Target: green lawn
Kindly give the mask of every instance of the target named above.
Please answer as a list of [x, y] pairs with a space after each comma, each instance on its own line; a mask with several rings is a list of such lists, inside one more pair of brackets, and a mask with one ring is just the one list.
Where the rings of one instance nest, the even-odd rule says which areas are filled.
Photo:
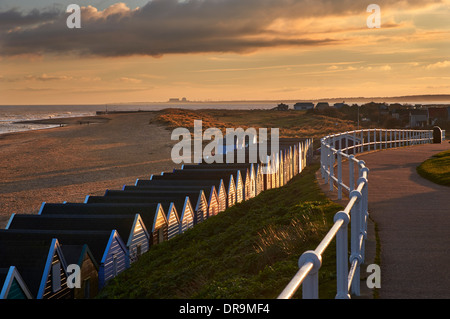
[[[139, 261], [108, 284], [98, 298], [207, 299], [275, 299], [298, 270], [297, 262], [300, 255], [305, 251], [315, 248], [332, 226], [334, 214], [343, 208], [327, 199], [321, 191], [315, 179], [315, 173], [319, 166], [315, 164], [308, 167], [284, 187], [263, 192], [257, 197], [237, 205], [163, 244], [153, 246]], [[321, 298], [335, 298], [335, 247], [334, 242], [326, 251], [319, 277]]]
[[418, 173], [423, 177], [437, 184], [448, 186], [450, 186], [450, 150], [439, 153], [423, 163], [417, 168]]

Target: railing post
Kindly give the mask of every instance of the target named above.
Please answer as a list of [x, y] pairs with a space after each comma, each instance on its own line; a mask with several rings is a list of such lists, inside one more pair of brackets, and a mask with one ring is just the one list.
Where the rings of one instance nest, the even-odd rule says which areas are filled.
[[377, 136], [376, 132], [377, 134], [376, 129], [374, 129], [374, 150], [378, 149], [377, 148], [376, 139], [376, 134]]
[[[323, 140], [321, 140], [321, 166], [322, 178], [326, 178], [326, 173], [324, 165], [325, 165], [325, 155], [326, 149], [325, 144]], [[299, 155], [299, 172], [301, 172], [300, 164], [301, 162], [301, 155]], [[301, 153], [301, 146], [300, 148], [299, 147]]]
[[348, 226], [350, 219], [349, 215], [343, 211], [341, 211], [336, 214], [334, 218], [334, 223], [342, 219], [343, 223], [336, 235], [336, 262], [337, 290], [336, 299], [350, 299], [348, 287]]
[[[362, 263], [364, 263], [365, 259], [365, 242], [367, 238], [367, 227], [369, 215], [368, 206], [368, 179], [366, 179], [365, 182], [362, 193], [363, 206], [362, 217], [361, 231], [364, 237], [364, 238], [361, 249]], [[368, 175], [369, 170], [370, 169], [366, 168], [365, 169]]]
[[382, 139], [383, 135], [382, 137], [383, 130], [381, 128], [380, 131], [380, 137], [379, 135], [380, 140], [379, 138], [380, 149], [383, 149], [383, 144]]
[[389, 148], [392, 148], [392, 139], [393, 141], [392, 136], [392, 132], [394, 131], [390, 130], [390, 144]]
[[351, 293], [360, 296], [360, 266], [362, 259], [360, 252], [359, 245], [359, 238], [361, 221], [362, 201], [362, 195], [360, 191], [355, 190], [350, 193], [350, 198], [356, 196], [357, 200], [355, 204], [351, 210], [351, 254], [349, 260], [351, 265], [356, 258], [357, 260], [357, 265], [355, 269], [353, 278], [351, 284]]
[[318, 290], [318, 272], [321, 267], [322, 263], [322, 257], [315, 252], [316, 251], [312, 251], [307, 251], [300, 256], [298, 263], [299, 269], [305, 264], [309, 262], [313, 263], [313, 267], [303, 282], [302, 287], [302, 295], [303, 299], [318, 299], [319, 295]]
[[337, 174], [338, 182], [338, 199], [341, 200], [342, 198], [342, 153], [340, 150], [337, 152], [338, 170]]
[[330, 147], [330, 153], [329, 170], [330, 174], [329, 179], [329, 188], [331, 192], [333, 189], [333, 185], [334, 181], [333, 176], [334, 178], [334, 169], [335, 155], [332, 149]]
[[350, 192], [354, 190], [354, 160], [355, 156], [354, 155], [350, 155], [349, 158], [349, 188]]
[[371, 149], [370, 142], [370, 128], [368, 131], [367, 137], [368, 135], [368, 151], [372, 150]]
[[363, 153], [364, 151], [364, 130], [361, 130], [360, 135], [361, 133], [361, 140], [360, 149], [360, 153]]
[[361, 174], [365, 174], [363, 173], [366, 172], [366, 178], [360, 177], [358, 181], [358, 185], [360, 183], [364, 183], [364, 185], [361, 194], [362, 194], [361, 205], [361, 219], [360, 230], [360, 234], [362, 234], [364, 239], [363, 238], [361, 249], [360, 247], [360, 252], [362, 259], [361, 263], [364, 263], [365, 257], [365, 241], [367, 237], [367, 223], [369, 215], [368, 208], [368, 180], [369, 170], [366, 166], [361, 170]]
[[395, 140], [394, 144], [396, 148], [399, 146], [398, 141], [398, 130], [395, 130], [394, 133], [394, 142]]

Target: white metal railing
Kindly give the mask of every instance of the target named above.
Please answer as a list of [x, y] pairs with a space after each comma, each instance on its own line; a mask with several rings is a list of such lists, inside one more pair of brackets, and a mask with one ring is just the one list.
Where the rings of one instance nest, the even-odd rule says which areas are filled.
[[[343, 190], [348, 192], [349, 200], [344, 210], [337, 213], [334, 218], [334, 224], [315, 250], [306, 251], [298, 260], [299, 270], [277, 299], [290, 299], [302, 285], [302, 295], [304, 299], [317, 299], [319, 295], [318, 273], [322, 263], [322, 256], [329, 244], [336, 238], [336, 257], [337, 299], [349, 299], [351, 294], [360, 296], [360, 266], [364, 263], [365, 255], [365, 241], [367, 237], [368, 203], [368, 177], [369, 171], [364, 161], [356, 159], [355, 154], [371, 151], [433, 142], [433, 131], [425, 130], [402, 130], [366, 129], [330, 135], [321, 139], [321, 175], [330, 186], [330, 190], [337, 188], [338, 198], [342, 200]], [[347, 159], [348, 167], [348, 186], [343, 181], [343, 167], [344, 159]], [[348, 228], [350, 222], [350, 257], [348, 257]]]

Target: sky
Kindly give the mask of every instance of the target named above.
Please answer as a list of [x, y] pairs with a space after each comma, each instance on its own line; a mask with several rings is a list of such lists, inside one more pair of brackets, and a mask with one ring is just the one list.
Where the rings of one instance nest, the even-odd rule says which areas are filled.
[[[333, 0], [140, 0], [118, 2], [113, 0], [86, 1], [78, 0], [61, 1], [45, 0], [0, 0], [0, 105], [38, 104], [87, 104], [155, 102], [184, 97], [192, 101], [267, 100], [299, 100], [354, 97], [376, 97], [427, 94], [450, 94], [450, 0], [373, 0], [369, 1]], [[65, 9], [72, 3], [81, 6], [81, 28], [68, 29], [66, 21], [71, 16]], [[381, 8], [381, 28], [369, 28], [366, 21], [371, 14], [365, 10], [373, 2]]]

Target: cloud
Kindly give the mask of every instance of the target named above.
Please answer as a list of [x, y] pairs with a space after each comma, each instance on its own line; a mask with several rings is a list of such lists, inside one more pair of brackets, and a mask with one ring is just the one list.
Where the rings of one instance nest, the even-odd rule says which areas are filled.
[[[297, 32], [274, 32], [269, 29], [276, 21], [286, 21], [313, 17], [318, 19], [333, 16], [341, 16], [361, 14], [364, 22], [366, 5], [358, 1], [347, 0], [204, 0], [152, 0], [144, 6], [133, 10], [123, 3], [117, 3], [101, 11], [92, 6], [82, 7], [81, 16], [82, 29], [68, 29], [65, 22], [70, 13], [50, 11], [41, 12], [37, 10], [25, 15], [16, 10], [0, 12], [0, 56], [10, 56], [28, 54], [70, 54], [111, 57], [138, 55], [160, 56], [166, 54], [219, 52], [246, 53], [264, 48], [294, 46], [319, 46], [340, 43], [340, 40], [322, 35], [313, 36]], [[401, 2], [390, 0], [381, 0], [377, 3], [384, 8], [396, 6], [421, 6], [432, 3], [439, 3], [441, 0], [405, 0]]]
[[119, 80], [122, 82], [134, 84], [138, 84], [142, 82], [142, 80], [134, 78], [125, 77], [121, 77]]
[[439, 69], [446, 68], [450, 67], [450, 61], [446, 60], [447, 61], [442, 61], [427, 65], [426, 68], [429, 70], [434, 70]]
[[51, 10], [48, 9], [41, 12], [40, 10], [35, 9], [25, 15], [16, 9], [12, 9], [4, 12], [0, 12], [0, 30], [9, 30], [12, 28], [20, 28], [25, 26], [29, 26], [46, 23], [53, 20], [57, 19], [61, 16], [61, 12], [55, 9]]
[[55, 81], [68, 80], [72, 79], [72, 77], [63, 75], [62, 76], [58, 75], [49, 75], [44, 73], [44, 74], [38, 76], [34, 75], [29, 75], [25, 77], [25, 79], [29, 80], [42, 81], [40, 82]]

